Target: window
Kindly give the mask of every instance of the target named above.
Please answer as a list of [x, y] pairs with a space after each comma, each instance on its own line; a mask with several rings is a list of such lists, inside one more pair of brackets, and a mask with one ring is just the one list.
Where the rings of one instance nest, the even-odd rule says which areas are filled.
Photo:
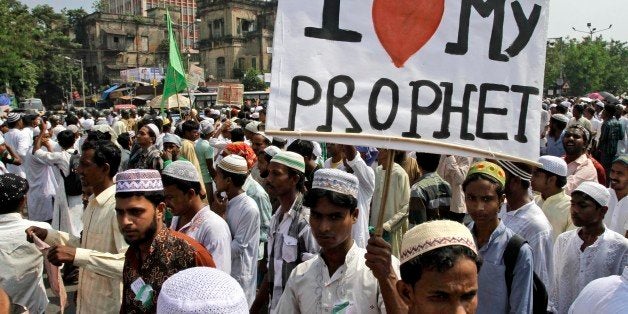
[[148, 52], [148, 36], [142, 36], [141, 39], [141, 51], [146, 52]]
[[257, 69], [257, 61], [255, 57], [254, 56], [251, 60], [251, 68], [256, 69]]
[[119, 44], [119, 37], [115, 36], [113, 38], [113, 42], [117, 44], [118, 42]]
[[237, 67], [238, 69], [243, 70], [245, 69], [245, 58], [238, 58]]

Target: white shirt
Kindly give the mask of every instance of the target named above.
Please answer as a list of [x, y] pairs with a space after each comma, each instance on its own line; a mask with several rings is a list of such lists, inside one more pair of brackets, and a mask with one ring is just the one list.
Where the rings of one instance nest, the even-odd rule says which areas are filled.
[[[29, 189], [27, 195], [28, 219], [38, 221], [49, 221], [53, 219], [54, 203], [54, 198], [57, 194], [58, 184], [55, 178], [54, 169], [38, 156], [28, 153], [25, 159], [26, 178], [29, 184]], [[39, 149], [46, 152], [45, 148]]]
[[506, 212], [506, 205], [503, 206], [499, 215], [504, 225], [525, 239], [530, 246], [533, 254], [534, 270], [549, 291], [551, 282], [553, 265], [552, 259], [553, 245], [553, 233], [551, 224], [539, 206], [533, 200], [518, 209], [510, 212]]
[[625, 236], [628, 229], [628, 195], [623, 197], [621, 200], [618, 200], [617, 195], [614, 189], [609, 188], [610, 196], [608, 206], [608, 210], [604, 218], [604, 222], [608, 227], [610, 229], [620, 234]]
[[[345, 258], [345, 263], [337, 269], [331, 277], [326, 264], [321, 256], [317, 255], [313, 258], [298, 265], [292, 272], [276, 309], [273, 313], [332, 313], [334, 309], [346, 305], [342, 313], [382, 313], [386, 312], [378, 281], [374, 276], [370, 268], [365, 265], [366, 260], [364, 256], [367, 250], [359, 247], [354, 243]], [[399, 261], [393, 256], [393, 269], [399, 278]]]
[[594, 280], [585, 287], [569, 309], [569, 314], [614, 314], [625, 313], [628, 308], [628, 266], [625, 266], [621, 276], [615, 275]]
[[[28, 135], [24, 132], [18, 129], [10, 129], [4, 136], [5, 141], [7, 145], [11, 146], [16, 154], [25, 162], [26, 155], [30, 154], [29, 149], [32, 143], [32, 137], [29, 141]], [[25, 168], [21, 165], [19, 166], [11, 164], [7, 164], [7, 170], [11, 173], [16, 174], [26, 179]]]
[[253, 303], [256, 295], [257, 267], [257, 260], [259, 245], [260, 231], [260, 214], [257, 205], [252, 198], [243, 193], [229, 200], [227, 207], [226, 220], [233, 238], [231, 242], [231, 276], [240, 284], [246, 295], [249, 306]]
[[[232, 239], [229, 227], [224, 219], [211, 210], [209, 206], [205, 206], [185, 225], [179, 228], [178, 231], [183, 233], [193, 238], [203, 245], [211, 254], [217, 268], [229, 274], [231, 273], [231, 243]], [[179, 217], [175, 216], [172, 220], [170, 229], [177, 230], [178, 224]]]
[[44, 267], [43, 263], [44, 259], [42, 254], [35, 245], [26, 241], [25, 231], [28, 227], [33, 226], [47, 229], [51, 228], [50, 224], [23, 219], [19, 213], [0, 214], [0, 260], [0, 285], [7, 293], [11, 298], [13, 303], [26, 307], [32, 313], [43, 313], [46, 309], [48, 302], [42, 276]]
[[357, 246], [361, 248], [366, 248], [367, 243], [369, 236], [368, 227], [369, 223], [370, 205], [375, 187], [375, 174], [372, 168], [367, 165], [357, 152], [355, 157], [353, 160], [347, 160], [347, 164], [352, 168], [353, 174], [357, 177], [359, 185], [358, 194], [358, 209], [359, 211], [356, 223], [353, 225], [352, 232], [352, 236]]
[[567, 313], [569, 308], [578, 295], [587, 284], [596, 279], [613, 275], [621, 274], [628, 262], [628, 239], [607, 228], [592, 245], [585, 247], [584, 252], [580, 250], [583, 241], [578, 234], [581, 228], [564, 232], [559, 236], [554, 246], [554, 268], [552, 289], [549, 294], [551, 303], [555, 306], [557, 314]]

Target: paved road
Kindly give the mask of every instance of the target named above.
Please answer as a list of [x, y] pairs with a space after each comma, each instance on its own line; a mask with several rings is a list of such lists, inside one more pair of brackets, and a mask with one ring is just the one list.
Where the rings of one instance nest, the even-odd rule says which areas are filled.
[[[59, 305], [59, 297], [55, 296], [49, 286], [45, 273], [44, 274], [44, 282], [46, 287], [46, 291], [50, 303], [46, 309], [46, 313], [61, 313]], [[68, 304], [63, 314], [72, 314], [76, 313], [76, 305], [74, 301], [76, 294], [77, 289], [77, 285], [66, 285]]]

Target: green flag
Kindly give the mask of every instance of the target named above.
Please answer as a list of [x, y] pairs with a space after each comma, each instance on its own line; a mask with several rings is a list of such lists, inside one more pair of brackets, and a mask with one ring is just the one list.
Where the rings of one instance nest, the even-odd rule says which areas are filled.
[[172, 22], [168, 10], [166, 10], [166, 15], [168, 32], [169, 50], [169, 58], [164, 85], [163, 94], [161, 102], [161, 111], [163, 112], [165, 103], [169, 97], [188, 88], [184, 69], [180, 54], [172, 28]]

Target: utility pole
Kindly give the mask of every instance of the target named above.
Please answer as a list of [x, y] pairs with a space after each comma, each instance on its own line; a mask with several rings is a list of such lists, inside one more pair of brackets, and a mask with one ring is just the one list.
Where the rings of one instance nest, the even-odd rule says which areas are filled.
[[597, 28], [591, 26], [593, 25], [589, 22], [585, 25], [587, 25], [588, 31], [583, 30], [579, 30], [574, 27], [572, 27], [573, 30], [578, 32], [585, 33], [589, 34], [590, 38], [590, 40], [593, 40], [593, 34], [605, 31], [611, 29], [613, 25], [611, 23], [608, 28], [598, 30]]

